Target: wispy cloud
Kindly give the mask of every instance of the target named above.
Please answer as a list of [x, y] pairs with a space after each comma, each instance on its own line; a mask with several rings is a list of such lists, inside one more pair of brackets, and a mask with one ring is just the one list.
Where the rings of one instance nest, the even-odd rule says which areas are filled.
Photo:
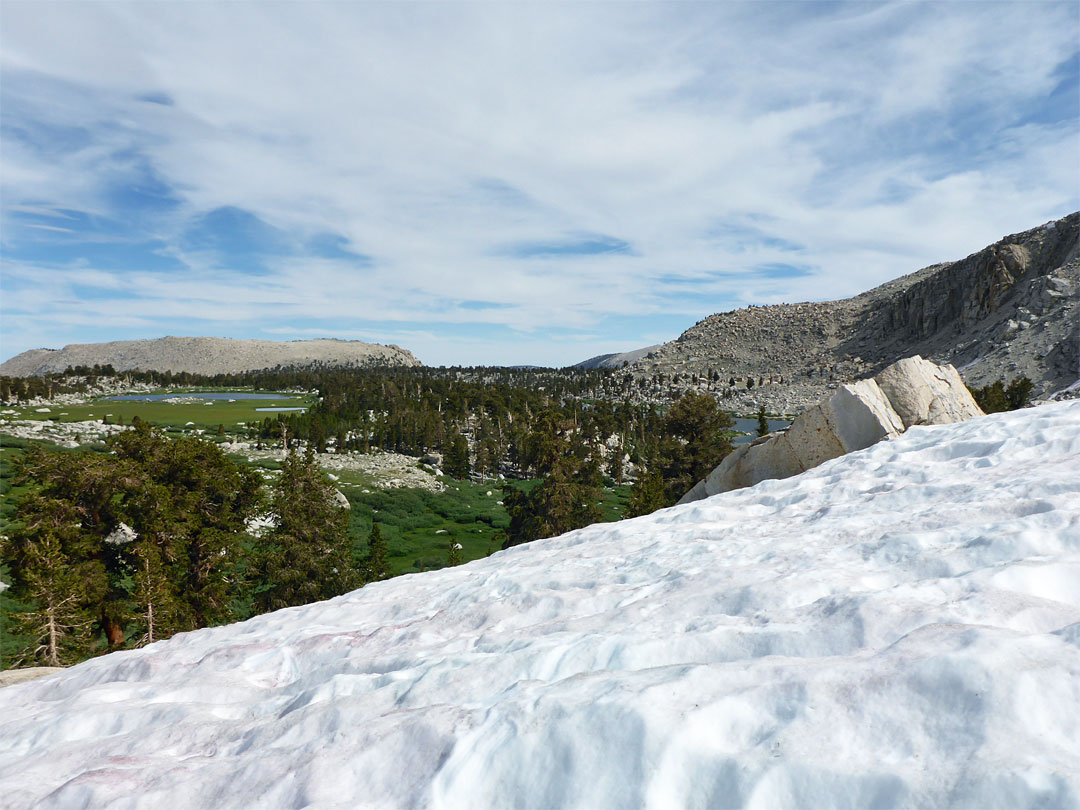
[[362, 335], [410, 346], [427, 362], [573, 362], [591, 354], [649, 344], [714, 311], [745, 304], [841, 297], [936, 261], [958, 258], [998, 238], [1079, 208], [1076, 75], [1080, 17], [1076, 3], [886, 4], [347, 4], [8, 4], [2, 22], [3, 354], [40, 344], [173, 333], [255, 336]]
[[27, 223], [24, 227], [32, 229], [61, 233], [75, 233], [74, 229], [56, 226], [31, 223]]

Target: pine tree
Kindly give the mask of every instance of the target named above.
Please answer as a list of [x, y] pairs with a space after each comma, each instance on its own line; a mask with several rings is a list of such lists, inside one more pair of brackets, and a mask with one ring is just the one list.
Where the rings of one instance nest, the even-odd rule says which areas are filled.
[[454, 433], [444, 455], [444, 471], [453, 478], [463, 480], [468, 479], [470, 470], [468, 448], [465, 437], [458, 433]]
[[655, 511], [668, 505], [665, 495], [663, 479], [659, 473], [654, 471], [640, 473], [631, 490], [631, 497], [625, 514], [628, 518], [650, 514]]
[[[17, 507], [21, 520], [11, 535], [12, 551], [6, 552], [16, 580], [16, 596], [34, 606], [39, 614], [23, 616], [21, 624], [45, 621], [46, 613], [58, 620], [55, 625], [77, 627], [88, 636], [104, 635], [110, 647], [119, 647], [132, 640], [147, 641], [234, 618], [232, 604], [241, 589], [237, 572], [244, 523], [255, 505], [262, 479], [254, 471], [238, 469], [214, 444], [194, 437], [170, 441], [140, 420], [133, 428], [107, 440], [113, 454], [29, 452], [17, 472], [18, 482], [34, 485]], [[54, 564], [69, 572], [80, 572], [75, 582], [49, 572]], [[56, 549], [42, 533], [49, 526], [61, 545]], [[60, 589], [75, 598], [58, 601], [49, 595]], [[78, 611], [78, 621], [70, 622], [60, 614], [69, 609]], [[77, 658], [90, 653], [85, 647]]]
[[1013, 379], [1005, 390], [1005, 395], [1009, 405], [1009, 410], [1016, 410], [1025, 407], [1028, 403], [1035, 384], [1026, 376], [1022, 376]]
[[525, 464], [544, 479], [527, 493], [508, 483], [503, 488], [503, 502], [510, 519], [503, 548], [541, 538], [554, 536], [601, 521], [603, 515], [598, 505], [601, 498], [599, 469], [594, 461], [586, 461], [587, 450], [578, 431], [574, 430], [572, 422], [561, 420], [556, 412], [548, 410], [538, 415], [536, 428], [526, 441]]
[[347, 531], [348, 513], [338, 502], [334, 488], [315, 462], [311, 447], [303, 457], [291, 452], [284, 460], [280, 477], [274, 482], [270, 510], [277, 524], [262, 540], [258, 562], [261, 584], [255, 603], [263, 611], [310, 603], [344, 593], [360, 584], [360, 578], [352, 562], [351, 543]]
[[624, 475], [623, 465], [625, 453], [624, 445], [621, 442], [614, 450], [609, 465], [609, 476], [616, 485], [620, 485], [623, 483]]
[[373, 523], [368, 543], [369, 551], [364, 563], [367, 581], [380, 581], [390, 577], [390, 572], [388, 560], [388, 547], [377, 523]]
[[166, 561], [165, 550], [150, 537], [145, 537], [134, 547], [134, 554], [137, 560], [134, 574], [135, 600], [140, 609], [140, 619], [145, 631], [138, 642], [149, 644], [171, 635], [184, 626], [180, 616], [181, 602]]
[[[124, 517], [140, 540], [129, 549], [139, 594], [136, 599], [144, 624], [155, 604], [154, 638], [235, 619], [231, 604], [237, 590], [237, 570], [242, 553], [241, 540], [247, 518], [257, 505], [261, 482], [256, 472], [238, 467], [213, 443], [194, 437], [169, 440], [143, 423], [134, 430], [117, 435], [111, 441], [118, 458], [136, 465], [133, 480], [125, 484]], [[155, 594], [153, 603], [145, 601]]]
[[81, 528], [79, 514], [71, 504], [40, 494], [35, 494], [21, 502], [21, 521], [0, 546], [0, 556], [11, 568], [13, 594], [32, 605], [31, 609], [11, 615], [12, 632], [31, 638], [31, 644], [16, 662], [20, 664], [39, 663], [51, 666], [62, 666], [85, 658], [91, 652], [97, 615], [96, 606], [107, 588], [104, 568], [99, 562], [87, 559], [88, 547], [94, 543]]
[[689, 392], [672, 405], [664, 419], [664, 438], [660, 450], [661, 471], [664, 481], [667, 505], [673, 505], [695, 484], [709, 474], [731, 450], [731, 433], [734, 423], [726, 412], [720, 409], [718, 402], [710, 395]]
[[981, 388], [974, 388], [970, 390], [979, 407], [987, 414], [1006, 411], [1010, 409], [1004, 386], [1000, 380]]
[[757, 436], [760, 437], [767, 435], [770, 431], [770, 430], [766, 416], [764, 404], [759, 407], [757, 414], [758, 425], [757, 426]]
[[978, 405], [986, 414], [1019, 409], [1027, 405], [1034, 387], [1032, 381], [1024, 375], [1013, 379], [1007, 386], [1000, 380], [981, 388], [969, 388], [970, 392]]

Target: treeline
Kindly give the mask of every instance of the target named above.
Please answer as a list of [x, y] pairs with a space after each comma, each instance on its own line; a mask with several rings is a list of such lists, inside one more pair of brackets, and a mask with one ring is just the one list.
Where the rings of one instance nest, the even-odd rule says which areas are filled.
[[[247, 427], [248, 439], [285, 444], [298, 441], [323, 453], [329, 446], [338, 452], [383, 450], [411, 455], [442, 454], [445, 472], [457, 478], [499, 476], [512, 479], [545, 478], [549, 475], [532, 449], [554, 422], [565, 425], [564, 434], [573, 438], [575, 454], [591, 461], [580, 473], [585, 483], [621, 484], [627, 472], [651, 475], [649, 504], [672, 503], [699, 479], [687, 474], [677, 448], [692, 442], [684, 413], [689, 407], [705, 422], [721, 418], [715, 394], [689, 393], [671, 405], [630, 401], [626, 376], [606, 369], [450, 368], [278, 369], [252, 373], [205, 376], [150, 371], [117, 373], [109, 366], [69, 369], [75, 377], [53, 377], [51, 384], [94, 376], [121, 376], [125, 381], [156, 386], [249, 387], [266, 390], [316, 391], [319, 401], [305, 412], [281, 413]], [[709, 470], [723, 457], [723, 447], [709, 448]]]
[[[235, 464], [212, 443], [198, 438], [169, 439], [143, 424], [108, 439], [109, 453], [61, 453], [32, 449], [18, 462], [14, 483], [28, 487], [17, 503], [16, 518], [0, 541], [0, 558], [11, 592], [5, 595], [4, 666], [70, 664], [101, 652], [150, 643], [178, 632], [246, 618], [257, 613], [328, 598], [387, 575], [385, 552], [376, 541], [368, 558], [358, 558], [348, 535], [348, 513], [312, 456], [288, 455], [277, 478], [265, 489], [259, 472]], [[253, 528], [251, 520], [259, 518], [263, 531]]]
[[[524, 462], [542, 480], [527, 491], [508, 481], [503, 487], [504, 503], [511, 519], [503, 547], [556, 535], [599, 521], [599, 488], [603, 478], [598, 454], [593, 456], [580, 425], [550, 409], [542, 413], [526, 441]], [[673, 504], [718, 464], [731, 450], [733, 421], [712, 396], [688, 392], [656, 420], [655, 429], [645, 444], [648, 449], [633, 486], [627, 517], [644, 515]]]
[[461, 459], [461, 446], [467, 446], [470, 469], [447, 470], [463, 478], [472, 469], [481, 474], [497, 473], [509, 466], [530, 477], [537, 471], [526, 461], [525, 446], [542, 412], [551, 411], [572, 422], [587, 444], [597, 450], [611, 435], [646, 435], [645, 424], [656, 421], [656, 409], [604, 402], [593, 397], [596, 373], [551, 373], [540, 376], [536, 372], [488, 371], [482, 374], [449, 370], [413, 369], [386, 369], [377, 371], [327, 372], [312, 380], [321, 400], [307, 411], [265, 420], [259, 427], [260, 436], [278, 437], [283, 433], [311, 443], [321, 452], [330, 441], [347, 449], [365, 451], [379, 449], [413, 455], [434, 451]]
[[993, 413], [1019, 409], [1029, 404], [1034, 385], [1032, 381], [1025, 376], [1014, 378], [1007, 386], [1002, 379], [982, 387], [968, 387], [976, 402], [985, 413]]
[[[665, 406], [611, 399], [611, 370], [486, 368], [304, 368], [209, 376], [148, 371], [116, 372], [109, 366], [71, 368], [68, 376], [0, 380], [10, 393], [49, 386], [55, 391], [77, 388], [101, 377], [115, 376], [127, 383], [167, 387], [249, 387], [262, 390], [318, 392], [319, 402], [304, 413], [277, 414], [249, 427], [250, 439], [287, 443], [298, 440], [322, 452], [328, 448], [366, 452], [381, 450], [412, 455], [439, 452], [451, 465], [447, 472], [463, 479], [470, 474], [536, 477], [542, 472], [528, 460], [525, 448], [542, 412], [549, 411], [573, 423], [574, 430], [614, 481], [622, 482], [623, 466], [609, 462], [616, 450], [636, 466], [655, 456], [663, 439]], [[619, 437], [614, 448], [607, 444], [612, 437]]]

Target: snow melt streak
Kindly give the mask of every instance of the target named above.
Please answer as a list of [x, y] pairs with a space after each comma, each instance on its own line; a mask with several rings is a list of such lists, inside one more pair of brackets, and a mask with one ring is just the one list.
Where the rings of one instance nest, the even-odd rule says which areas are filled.
[[702, 807], [1075, 806], [1080, 804], [1080, 403], [1070, 402], [939, 427], [922, 428], [806, 473], [617, 524], [599, 525], [451, 570], [395, 579], [331, 600], [97, 659], [50, 678], [0, 690], [0, 792], [5, 807], [407, 807]]

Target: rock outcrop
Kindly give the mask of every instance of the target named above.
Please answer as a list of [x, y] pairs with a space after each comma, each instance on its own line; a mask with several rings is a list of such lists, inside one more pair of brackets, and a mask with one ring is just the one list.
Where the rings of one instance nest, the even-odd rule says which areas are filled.
[[278, 368], [325, 368], [387, 366], [417, 366], [421, 363], [408, 351], [397, 346], [329, 339], [306, 340], [285, 342], [202, 337], [166, 337], [153, 340], [120, 341], [94, 344], [71, 344], [59, 350], [36, 349], [21, 353], [0, 365], [1, 375], [24, 377], [63, 372], [70, 366], [112, 365], [116, 371], [138, 370], [209, 375], [240, 373]]
[[962, 421], [982, 413], [953, 366], [938, 366], [916, 355], [893, 363], [874, 378], [842, 385], [834, 395], [800, 415], [785, 432], [762, 437], [735, 450], [705, 479], [696, 484], [678, 503], [684, 503], [755, 484], [764, 480], [790, 477], [849, 452], [863, 449], [883, 439], [895, 437], [913, 425], [942, 424]]

